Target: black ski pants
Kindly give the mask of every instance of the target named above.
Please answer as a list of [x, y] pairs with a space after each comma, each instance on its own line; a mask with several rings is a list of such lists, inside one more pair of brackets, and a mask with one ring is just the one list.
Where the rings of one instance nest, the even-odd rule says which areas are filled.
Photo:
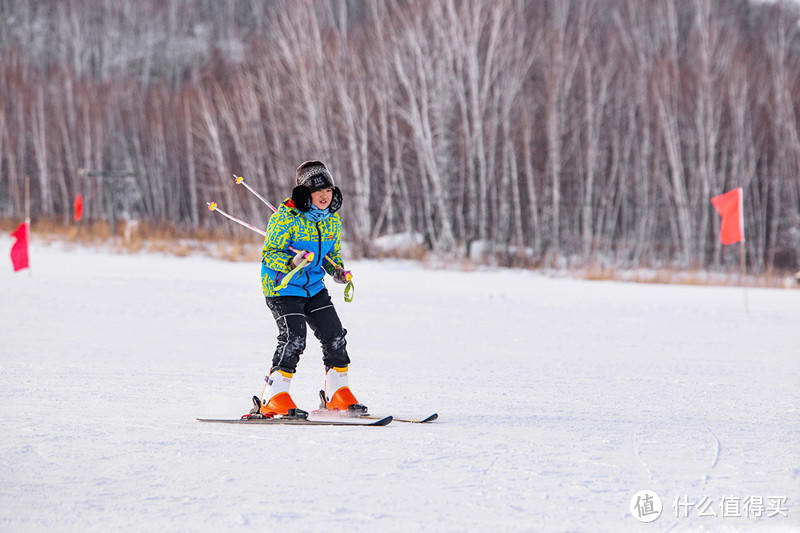
[[276, 321], [278, 328], [278, 344], [273, 356], [271, 372], [276, 369], [294, 373], [306, 343], [306, 323], [310, 326], [322, 347], [324, 365], [328, 368], [347, 366], [350, 361], [346, 349], [346, 331], [343, 327], [327, 290], [323, 290], [311, 297], [289, 296], [267, 297], [266, 302]]

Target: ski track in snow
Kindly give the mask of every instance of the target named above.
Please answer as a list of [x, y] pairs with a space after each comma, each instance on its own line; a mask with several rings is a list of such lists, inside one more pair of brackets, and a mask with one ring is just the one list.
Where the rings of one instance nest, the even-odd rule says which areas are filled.
[[[469, 272], [424, 269], [406, 262], [353, 262], [355, 303], [343, 303], [341, 286], [327, 283], [348, 333], [352, 384], [357, 396], [377, 414], [424, 415], [437, 410], [441, 419], [431, 425], [392, 424], [386, 428], [221, 426], [197, 423], [195, 417], [239, 417], [262, 388], [277, 332], [260, 293], [259, 265], [153, 255], [116, 255], [101, 251], [33, 244], [32, 272], [12, 273], [9, 263], [0, 270], [2, 342], [0, 349], [0, 531], [258, 530], [263, 531], [585, 531], [800, 530], [800, 413], [797, 393], [800, 377], [800, 292], [750, 288], [748, 315], [744, 310], [742, 289], [647, 285], [555, 279], [524, 271], [484, 270]], [[706, 495], [718, 505], [722, 497], [787, 496], [788, 518], [676, 517], [672, 502], [683, 495], [695, 501]], [[323, 377], [320, 348], [311, 334], [293, 386], [293, 397], [303, 408], [314, 409]], [[659, 493], [665, 509], [653, 524], [640, 524], [629, 512], [630, 497], [643, 488]], [[0, 237], [0, 248], [10, 249], [11, 239]]]

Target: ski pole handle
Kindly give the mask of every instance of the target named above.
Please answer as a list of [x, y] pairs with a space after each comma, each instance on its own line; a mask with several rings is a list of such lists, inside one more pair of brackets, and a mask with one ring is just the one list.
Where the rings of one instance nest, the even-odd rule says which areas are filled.
[[303, 250], [299, 250], [295, 252], [295, 256], [290, 260], [291, 267], [296, 267], [301, 264], [307, 264], [313, 261], [315, 256], [314, 252]]
[[[309, 257], [305, 256], [300, 263], [296, 266], [288, 273], [282, 278], [281, 283], [277, 286], [275, 290], [279, 291], [287, 287], [289, 283], [296, 273], [303, 269], [309, 262]], [[313, 258], [313, 252], [308, 254]]]

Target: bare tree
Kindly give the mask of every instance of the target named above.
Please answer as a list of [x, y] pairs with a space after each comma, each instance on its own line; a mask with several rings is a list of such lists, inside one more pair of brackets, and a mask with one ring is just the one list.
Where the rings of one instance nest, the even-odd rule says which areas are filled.
[[800, 244], [800, 39], [798, 7], [788, 3], [761, 4], [726, 0], [578, 0], [527, 2], [523, 0], [402, 0], [386, 3], [352, 0], [218, 3], [213, 0], [32, 2], [11, 0], [0, 5], [0, 67], [0, 200], [3, 216], [19, 216], [24, 175], [34, 177], [34, 215], [68, 220], [73, 193], [85, 193], [87, 217], [110, 218], [107, 184], [89, 174], [124, 168], [135, 174], [144, 219], [157, 223], [222, 227], [203, 213], [202, 202], [215, 199], [248, 218], [267, 219], [262, 205], [231, 185], [231, 173], [243, 174], [276, 203], [290, 190], [294, 166], [306, 158], [327, 160], [346, 196], [342, 212], [354, 249], [368, 251], [372, 239], [391, 232], [421, 233], [433, 251], [468, 254], [475, 242], [495, 261], [558, 264], [672, 265], [734, 267], [737, 259], [720, 247], [710, 196], [735, 185], [745, 187], [748, 260], [754, 270], [800, 267], [795, 247]]

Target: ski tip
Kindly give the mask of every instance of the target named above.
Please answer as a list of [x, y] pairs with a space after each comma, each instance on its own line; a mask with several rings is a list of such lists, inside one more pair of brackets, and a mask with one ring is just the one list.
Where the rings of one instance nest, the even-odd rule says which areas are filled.
[[438, 417], [437, 412], [422, 418], [395, 418], [396, 421], [417, 424], [427, 423], [435, 421]]
[[389, 424], [393, 421], [393, 416], [387, 416], [385, 417], [380, 419], [368, 425], [379, 426], [385, 426]]

